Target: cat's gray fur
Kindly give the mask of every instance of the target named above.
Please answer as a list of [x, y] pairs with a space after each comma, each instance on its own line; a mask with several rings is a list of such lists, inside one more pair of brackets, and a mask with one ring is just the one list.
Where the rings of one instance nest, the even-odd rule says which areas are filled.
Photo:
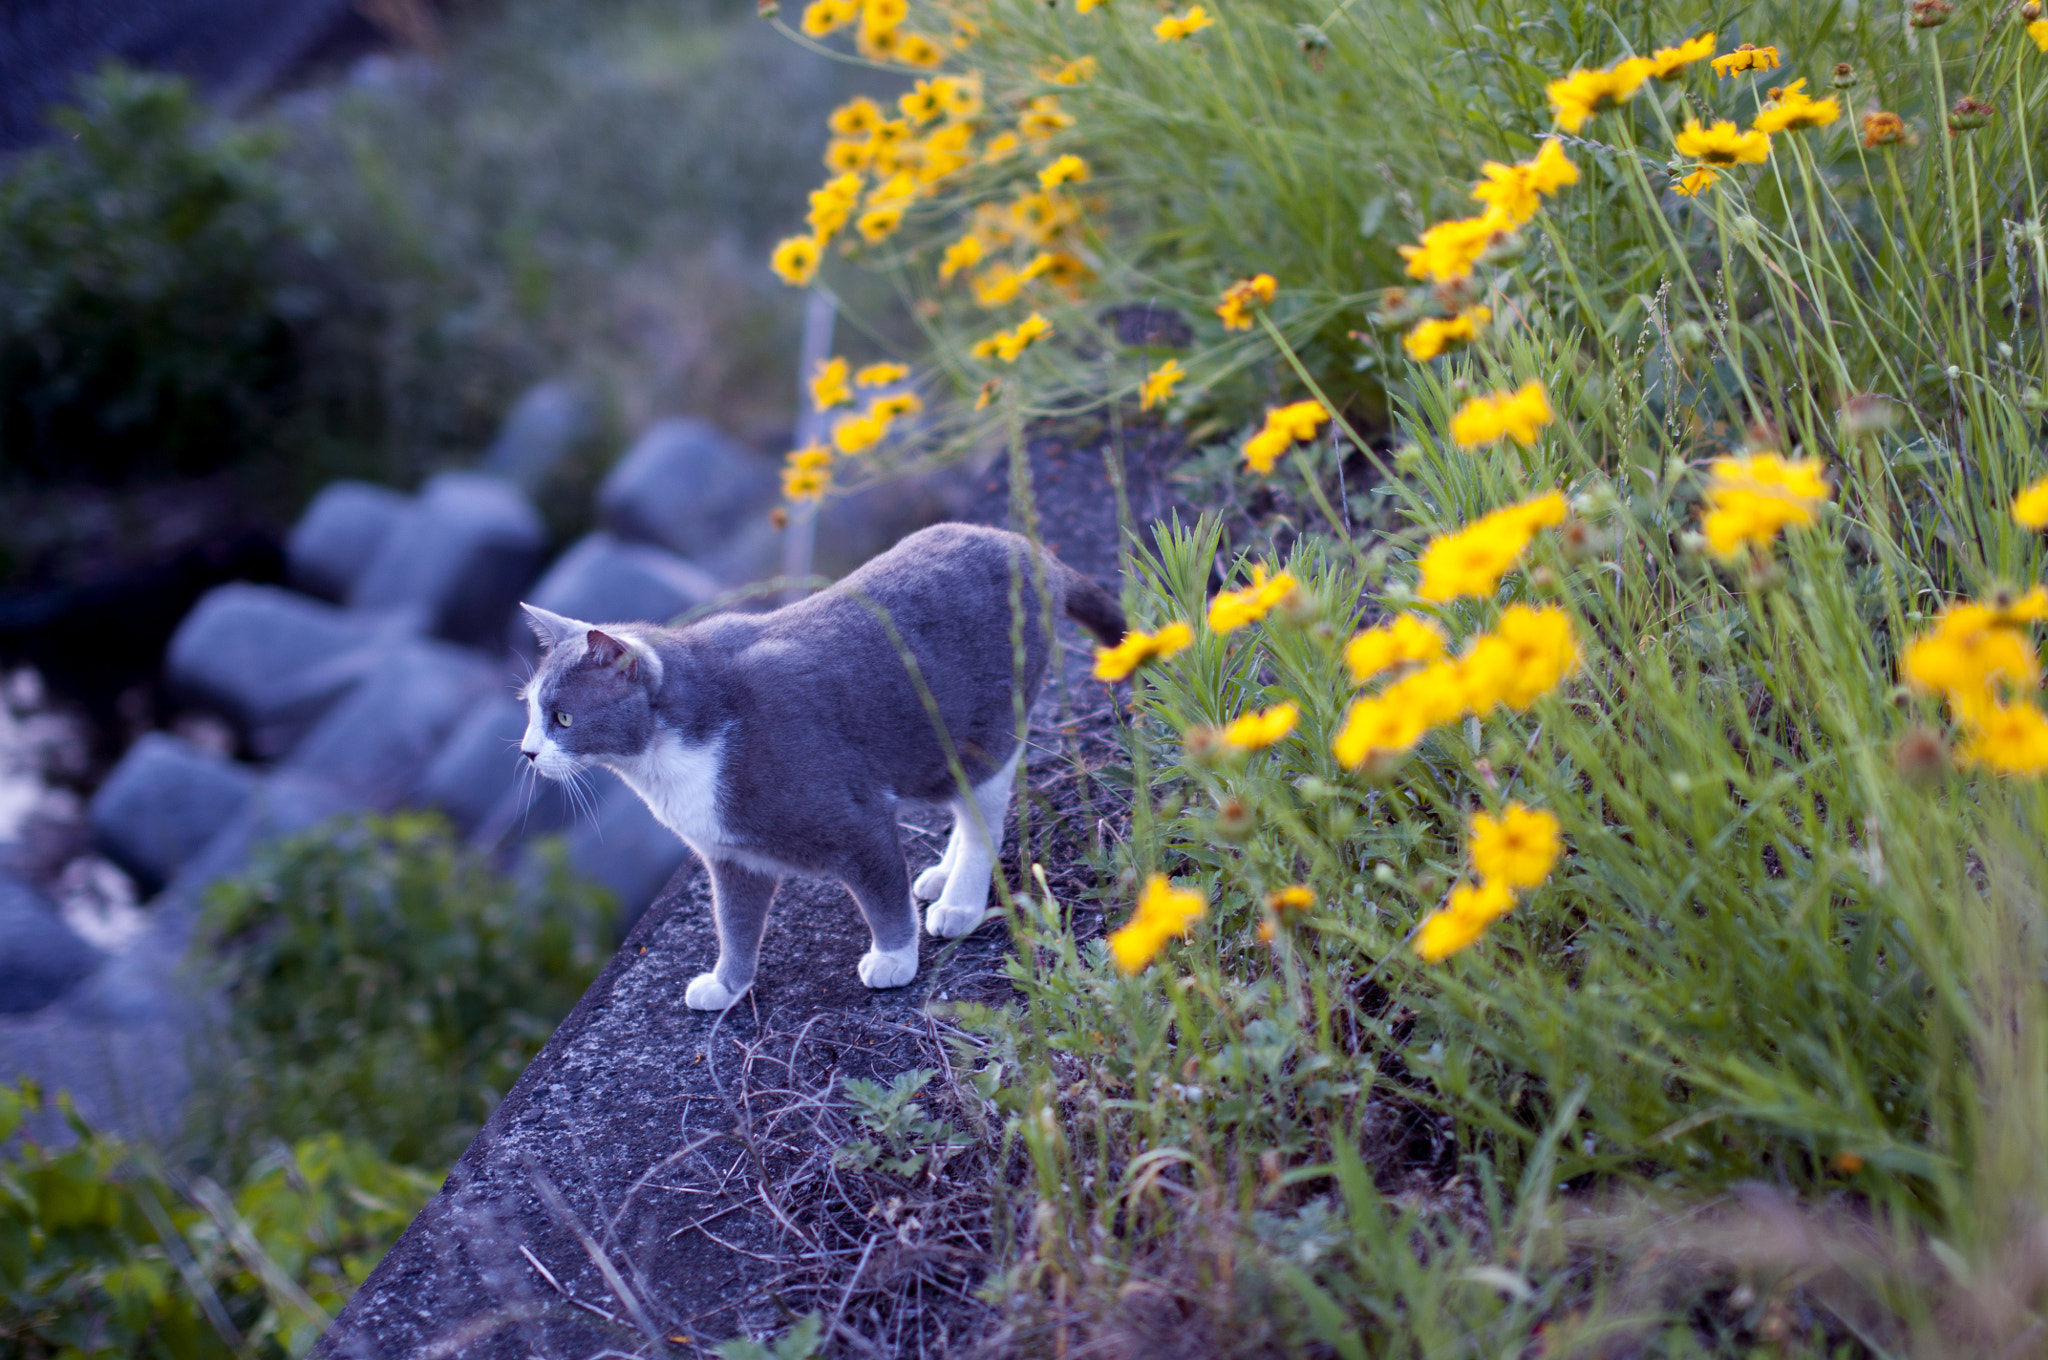
[[[1041, 550], [1034, 565], [1027, 539], [990, 528], [947, 523], [916, 532], [826, 591], [764, 615], [722, 614], [678, 630], [642, 623], [588, 623], [525, 607], [546, 654], [525, 691], [530, 719], [521, 749], [542, 775], [561, 780], [592, 764], [614, 770], [710, 868], [719, 951], [716, 967], [689, 984], [685, 1001], [698, 1010], [729, 1007], [752, 984], [771, 896], [788, 873], [838, 878], [853, 892], [874, 942], [857, 971], [872, 988], [905, 985], [917, 970], [918, 914], [896, 826], [898, 802], [949, 803], [955, 824], [942, 860], [917, 878], [915, 897], [933, 901], [924, 925], [934, 936], [964, 936], [983, 920], [1018, 756], [1017, 695], [1028, 709], [1048, 671], [1045, 599], [1112, 645], [1126, 630], [1121, 608], [1101, 587]], [[943, 738], [904, 658], [906, 650], [941, 717]], [[949, 738], [971, 788], [960, 789], [943, 740]]]

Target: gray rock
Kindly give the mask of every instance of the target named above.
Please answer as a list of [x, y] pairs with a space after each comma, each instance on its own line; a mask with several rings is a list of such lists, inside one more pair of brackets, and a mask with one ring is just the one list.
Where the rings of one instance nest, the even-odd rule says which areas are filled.
[[600, 485], [598, 500], [602, 525], [623, 539], [656, 544], [686, 556], [696, 556], [727, 538], [750, 517], [763, 513], [776, 494], [776, 479], [766, 467], [707, 421], [675, 417], [658, 422], [645, 431]]
[[0, 1014], [27, 1014], [52, 1004], [92, 973], [102, 957], [63, 922], [52, 905], [27, 882], [0, 872]]
[[595, 412], [586, 394], [572, 383], [555, 379], [532, 387], [517, 401], [480, 464], [481, 471], [507, 479], [529, 494], [536, 492], [566, 457], [595, 430]]
[[344, 480], [330, 483], [318, 493], [289, 533], [286, 550], [290, 583], [299, 590], [332, 601], [343, 602], [411, 505], [411, 498], [391, 488], [360, 481]]
[[510, 481], [478, 473], [445, 473], [431, 480], [357, 581], [348, 601], [356, 609], [380, 612], [418, 630], [487, 649], [501, 645], [505, 621], [541, 561], [546, 532], [538, 514]]
[[368, 808], [387, 809], [397, 806], [416, 788], [428, 763], [461, 720], [502, 682], [496, 667], [478, 654], [440, 642], [408, 638], [388, 648], [385, 656], [348, 697], [331, 709], [291, 752], [283, 768], [324, 781]]
[[388, 650], [388, 629], [369, 619], [276, 587], [231, 583], [208, 592], [181, 623], [166, 652], [165, 671], [172, 688], [183, 697], [215, 710], [235, 724], [248, 747], [261, 758], [280, 756]]
[[409, 801], [443, 811], [461, 834], [467, 836], [488, 819], [510, 796], [523, 794], [522, 784], [530, 784], [534, 778], [517, 749], [527, 721], [525, 704], [508, 694], [478, 701], [460, 721], [431, 761]]
[[[665, 550], [645, 544], [625, 542], [602, 530], [586, 536], [565, 552], [526, 596], [529, 602], [569, 618], [600, 622], [646, 621], [663, 623], [698, 605], [716, 600], [724, 591], [717, 577]], [[530, 659], [535, 653], [533, 633], [516, 613], [507, 633], [515, 651]]]
[[88, 809], [97, 846], [150, 890], [168, 882], [181, 866], [200, 852], [245, 805], [257, 780], [250, 771], [179, 738], [161, 733], [148, 733], [132, 746], [95, 794]]
[[573, 871], [610, 889], [618, 901], [620, 933], [628, 931], [678, 869], [693, 857], [674, 832], [660, 823], [637, 794], [609, 773], [595, 774], [599, 795], [594, 817], [581, 820], [566, 834], [568, 862]]

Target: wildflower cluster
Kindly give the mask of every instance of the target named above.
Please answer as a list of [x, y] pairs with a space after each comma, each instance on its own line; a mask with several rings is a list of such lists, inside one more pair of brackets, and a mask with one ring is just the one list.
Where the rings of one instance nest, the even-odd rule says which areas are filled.
[[1701, 529], [1713, 553], [1728, 558], [1748, 547], [1766, 548], [1785, 527], [1811, 525], [1832, 493], [1825, 480], [1820, 459], [1788, 460], [1770, 451], [1717, 459], [1712, 464]]
[[1207, 913], [1206, 897], [1198, 891], [1175, 888], [1164, 875], [1155, 874], [1149, 877], [1132, 918], [1108, 937], [1108, 947], [1119, 968], [1129, 975], [1143, 970], [1173, 938], [1184, 937], [1191, 925]]
[[1945, 608], [1931, 631], [1911, 641], [1902, 654], [1901, 671], [1909, 686], [1942, 696], [1969, 736], [1961, 757], [2005, 774], [2036, 776], [2048, 771], [2048, 719], [2030, 698], [2041, 677], [2038, 657], [2027, 630], [2048, 617], [2048, 591], [2038, 586], [2022, 596], [1982, 602], [1959, 601]]
[[1472, 816], [1470, 831], [1471, 853], [1478, 881], [1454, 887], [1443, 906], [1421, 921], [1413, 940], [1414, 951], [1426, 962], [1437, 962], [1477, 942], [1490, 925], [1515, 907], [1518, 892], [1536, 888], [1548, 877], [1561, 851], [1560, 827], [1555, 815], [1510, 801], [1498, 819], [1482, 812]]
[[1270, 473], [1279, 457], [1292, 448], [1295, 443], [1315, 440], [1322, 424], [1330, 420], [1330, 414], [1319, 401], [1308, 400], [1268, 409], [1263, 427], [1248, 439], [1242, 450], [1249, 466], [1261, 474]]
[[[921, 412], [925, 405], [916, 392], [908, 389], [872, 395], [865, 410], [840, 417], [832, 424], [830, 445], [816, 442], [787, 454], [782, 476], [784, 498], [798, 502], [820, 500], [832, 486], [835, 455], [850, 456], [869, 451], [886, 439], [897, 420]], [[911, 375], [908, 366], [892, 362], [871, 363], [854, 372], [844, 357], [833, 357], [820, 363], [809, 384], [814, 409], [822, 412], [853, 403], [858, 390], [887, 388], [902, 383]]]

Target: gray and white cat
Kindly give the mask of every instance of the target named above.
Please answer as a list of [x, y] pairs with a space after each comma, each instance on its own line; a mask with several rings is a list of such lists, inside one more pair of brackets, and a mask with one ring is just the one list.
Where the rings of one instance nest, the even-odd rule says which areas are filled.
[[[520, 748], [541, 775], [560, 780], [592, 764], [615, 771], [710, 868], [719, 953], [715, 968], [690, 982], [684, 1000], [694, 1009], [728, 1008], [752, 985], [770, 901], [783, 875], [837, 877], [851, 890], [871, 932], [873, 946], [857, 965], [862, 983], [876, 988], [907, 985], [918, 966], [918, 898], [931, 901], [924, 927], [939, 938], [966, 935], [983, 922], [1018, 758], [1017, 697], [1028, 709], [1047, 672], [1046, 599], [1111, 645], [1125, 634], [1123, 611], [1101, 587], [1013, 533], [948, 523], [912, 534], [835, 585], [768, 614], [721, 614], [677, 630], [644, 623], [589, 623], [524, 606], [545, 653], [524, 693], [530, 720]], [[911, 884], [897, 833], [898, 803], [950, 803], [955, 819], [942, 859]], [[948, 757], [948, 741], [970, 785], [962, 790]]]

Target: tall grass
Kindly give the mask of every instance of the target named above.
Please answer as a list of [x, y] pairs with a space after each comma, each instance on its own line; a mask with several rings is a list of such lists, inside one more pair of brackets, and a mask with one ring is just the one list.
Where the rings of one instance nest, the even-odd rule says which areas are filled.
[[[1328, 520], [1290, 550], [1295, 599], [1248, 629], [1205, 625], [1210, 594], [1252, 568], [1211, 521], [1136, 536], [1127, 602], [1140, 626], [1191, 623], [1192, 645], [1137, 673], [1129, 738], [1139, 791], [1133, 834], [1103, 865], [1116, 901], [1157, 872], [1207, 896], [1207, 917], [1137, 972], [1072, 937], [1072, 907], [1033, 881], [1015, 885], [1019, 1007], [972, 1016], [1023, 1166], [1004, 1292], [1030, 1353], [1419, 1354], [1615, 1353], [2025, 1354], [2048, 1337], [2048, 1193], [2035, 1147], [2048, 1114], [2042, 905], [2048, 808], [2039, 779], [1971, 760], [1954, 706], [1900, 684], [1900, 651], [1954, 598], [2012, 601], [2041, 575], [2041, 544], [2009, 507], [2042, 472], [2043, 83], [2048, 63], [2014, 8], [1962, 4], [1936, 26], [1870, 7], [1440, 3], [1413, 6], [1216, 4], [1214, 27], [1162, 43], [1149, 10], [992, 4], [966, 57], [988, 89], [986, 137], [1050, 91], [1074, 122], [1015, 161], [984, 162], [921, 193], [899, 233], [859, 248], [918, 298], [940, 368], [999, 435], [1051, 410], [1114, 413], [1163, 356], [1105, 344], [1103, 305], [1157, 299], [1196, 320], [1170, 416], [1217, 443], [1264, 402], [1322, 400], [1337, 440], [1375, 463], [1393, 529], [1354, 537], [1325, 480], [1337, 460], [1297, 445], [1270, 477]], [[1357, 690], [1341, 657], [1351, 633], [1400, 612], [1441, 626], [1454, 654], [1522, 603], [1563, 610], [1583, 655], [1575, 676], [1520, 710], [1486, 704], [1354, 769], [1332, 749]], [[1429, 289], [1404, 278], [1395, 246], [1477, 206], [1465, 197], [1482, 161], [1526, 158], [1551, 124], [1545, 82], [1704, 32], [1781, 49], [1783, 70], [1718, 78], [1702, 63], [1562, 139], [1582, 174], [1465, 281]], [[931, 281], [939, 249], [1061, 152], [1089, 162], [1077, 224], [1054, 244], [1083, 254], [1095, 281], [987, 310]], [[1554, 814], [1567, 851], [1548, 879], [1466, 950], [1425, 962], [1415, 932], [1472, 873], [1470, 817], [1514, 801]], [[1811, 523], [1724, 558], [1700, 537], [1713, 460], [1765, 452], [1823, 460], [1829, 495]], [[1687, 119], [1749, 121], [1796, 78], [1845, 108], [1691, 199], [1672, 193], [1675, 136]], [[1571, 512], [1476, 599], [1424, 600], [1415, 559], [1438, 536], [1556, 488]], [[1450, 437], [1469, 397], [1541, 383], [1556, 417], [1530, 442]], [[1493, 316], [1468, 350], [1424, 364], [1404, 356], [1396, 326], [1477, 306]], [[1300, 721], [1277, 745], [1234, 753], [1202, 729], [1287, 701]], [[1006, 366], [964, 343], [1035, 308], [1059, 337]], [[1224, 285], [1265, 269], [1280, 293], [1248, 332], [1209, 318]], [[1900, 115], [1905, 140], [1866, 146], [1859, 120], [1878, 108]], [[1267, 894], [1299, 883], [1317, 905], [1283, 914]], [[1980, 127], [1948, 113], [1965, 94], [1997, 109]], [[1048, 73], [1085, 55], [1093, 78], [1057, 86]], [[2032, 706], [2035, 666], [2004, 699]]]

